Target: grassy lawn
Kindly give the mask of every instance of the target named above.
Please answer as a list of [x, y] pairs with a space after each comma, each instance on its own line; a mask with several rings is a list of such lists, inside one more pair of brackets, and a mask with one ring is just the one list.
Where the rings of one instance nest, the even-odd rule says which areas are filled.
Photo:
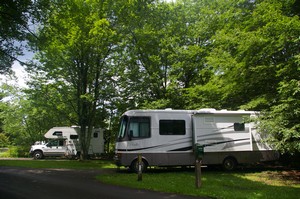
[[96, 176], [99, 180], [106, 183], [142, 189], [146, 189], [187, 195], [200, 196], [214, 198], [248, 198], [250, 199], [255, 198], [259, 199], [272, 198], [299, 198], [300, 194], [300, 186], [299, 181], [285, 179], [282, 171], [239, 172], [229, 173], [218, 171], [203, 171], [202, 178], [202, 186], [199, 190], [195, 188], [195, 178], [193, 170], [189, 171], [154, 171], [143, 174], [143, 181], [137, 181], [137, 174], [134, 174], [122, 171], [113, 175], [106, 175]]
[[45, 160], [0, 160], [0, 166], [12, 166], [16, 167], [37, 168], [45, 168], [58, 169], [62, 168], [67, 169], [91, 169], [112, 168], [116, 168], [112, 161], [102, 160], [91, 160], [87, 161], [69, 160], [59, 160], [47, 159]]

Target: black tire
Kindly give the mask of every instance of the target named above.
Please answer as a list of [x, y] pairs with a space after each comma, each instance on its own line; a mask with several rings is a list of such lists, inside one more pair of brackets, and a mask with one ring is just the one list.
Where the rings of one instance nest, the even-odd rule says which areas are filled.
[[223, 169], [227, 171], [232, 171], [236, 169], [237, 164], [237, 160], [233, 157], [228, 157], [224, 159], [223, 164]]
[[[130, 170], [133, 172], [138, 173], [139, 170], [139, 166], [138, 161], [136, 158], [131, 164], [130, 166]], [[141, 170], [143, 174], [147, 169], [148, 165], [146, 161], [144, 160], [142, 160], [141, 165]]]
[[38, 159], [43, 159], [44, 158], [43, 153], [42, 151], [35, 151], [33, 154], [33, 158], [37, 160]]
[[80, 159], [81, 153], [82, 152], [77, 152], [76, 157], [76, 159]]

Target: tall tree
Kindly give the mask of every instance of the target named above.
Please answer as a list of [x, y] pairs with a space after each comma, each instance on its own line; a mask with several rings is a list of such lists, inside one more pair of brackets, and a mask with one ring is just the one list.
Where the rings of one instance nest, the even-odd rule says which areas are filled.
[[[300, 97], [300, 31], [299, 6], [297, 11], [297, 8], [299, 1], [293, 1], [287, 2], [283, 1], [279, 1], [274, 4], [268, 2], [262, 2], [261, 7], [264, 10], [259, 10], [258, 14], [267, 14], [268, 10], [272, 11], [272, 17], [270, 16], [264, 20], [267, 34], [274, 44], [274, 49], [269, 49], [269, 51], [275, 53], [269, 53], [269, 56], [272, 56], [272, 66], [276, 67], [276, 77], [280, 80], [276, 87], [276, 96], [273, 100], [272, 106], [262, 115], [260, 122], [261, 131], [269, 134], [268, 141], [277, 149], [283, 152], [296, 153], [300, 151], [300, 111], [299, 107]], [[277, 21], [272, 20], [274, 16]]]
[[109, 59], [109, 55], [115, 44], [116, 34], [112, 26], [113, 22], [108, 16], [110, 10], [108, 1], [80, 0], [68, 0], [64, 1], [50, 1], [49, 15], [42, 24], [43, 25], [39, 32], [40, 39], [38, 44], [39, 52], [39, 57], [38, 59], [41, 63], [39, 70], [45, 71], [48, 81], [58, 81], [67, 86], [72, 87], [73, 99], [69, 102], [75, 104], [77, 117], [77, 124], [81, 126], [80, 139], [82, 160], [87, 158], [92, 128], [97, 124], [96, 117], [98, 110], [105, 110], [105, 101], [108, 96], [108, 89], [113, 86], [110, 82], [113, 75]]
[[153, 1], [150, 0], [146, 1], [127, 1], [123, 5], [123, 1], [117, 8], [118, 12], [117, 15], [119, 23], [123, 25], [122, 34], [123, 35], [120, 50], [117, 55], [122, 61], [118, 62], [123, 69], [119, 71], [118, 76], [122, 82], [120, 86], [124, 88], [120, 94], [127, 97], [127, 104], [133, 106], [132, 108], [139, 106], [147, 99], [158, 99], [163, 97], [166, 89], [165, 83], [167, 79], [165, 71], [167, 70], [167, 63], [163, 63], [163, 58], [160, 53], [162, 48], [161, 39], [164, 37], [162, 32], [157, 31], [163, 27], [162, 19], [159, 19], [157, 15], [162, 16], [162, 13], [157, 12], [156, 8], [158, 5]]
[[120, 64], [123, 68], [123, 72], [119, 75], [121, 82], [127, 82], [121, 85], [124, 87], [123, 93], [127, 98], [130, 105], [141, 108], [163, 108], [167, 107], [182, 108], [185, 106], [185, 100], [183, 94], [185, 89], [199, 83], [202, 84], [207, 81], [206, 74], [202, 70], [204, 66], [204, 56], [203, 49], [204, 43], [193, 31], [196, 21], [197, 10], [192, 3], [183, 2], [169, 3], [158, 1], [129, 1], [124, 5], [123, 3], [119, 11], [119, 16], [128, 16], [120, 19], [120, 23], [125, 24], [122, 33], [124, 36], [120, 48], [119, 56], [122, 60]]
[[17, 146], [22, 153], [18, 155], [23, 155], [28, 152], [28, 146], [29, 146], [36, 141], [43, 139], [43, 135], [49, 127], [49, 123], [56, 117], [48, 117], [45, 121], [46, 115], [50, 115], [46, 111], [42, 111], [42, 109], [37, 107], [32, 104], [34, 104], [19, 88], [4, 83], [1, 87], [1, 91], [5, 96], [5, 100], [0, 102], [1, 111], [0, 114], [0, 118], [2, 122], [2, 129], [4, 133], [9, 139], [10, 143]]
[[[299, 110], [298, 105], [299, 97], [298, 93], [299, 87], [299, 56], [300, 50], [299, 45], [300, 23], [299, 17], [296, 12], [294, 13], [292, 8], [296, 5], [296, 1], [269, 0], [255, 1], [226, 1], [218, 0], [209, 2], [209, 7], [214, 10], [214, 6], [218, 4], [218, 15], [215, 16], [220, 26], [216, 31], [216, 35], [211, 38], [213, 42], [213, 47], [210, 54], [207, 58], [207, 64], [213, 67], [215, 76], [214, 81], [219, 84], [222, 102], [220, 107], [235, 109], [239, 108], [259, 110], [268, 110], [262, 118], [261, 123], [262, 132], [268, 133], [270, 139], [277, 149], [290, 152], [299, 151], [299, 122], [296, 122], [299, 117]], [[224, 10], [219, 5], [225, 3], [229, 8]]]

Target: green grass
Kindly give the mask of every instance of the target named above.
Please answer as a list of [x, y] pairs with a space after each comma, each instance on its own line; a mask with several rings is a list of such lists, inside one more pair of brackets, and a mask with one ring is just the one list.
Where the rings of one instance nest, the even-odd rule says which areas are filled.
[[61, 169], [59, 168], [68, 169], [91, 169], [112, 168], [116, 168], [112, 161], [102, 160], [91, 160], [87, 161], [69, 160], [55, 160], [47, 159], [45, 160], [0, 160], [0, 166], [12, 166], [16, 167], [35, 168], [42, 168]]
[[277, 173], [276, 171], [266, 172], [259, 172], [247, 173], [241, 172], [231, 173], [227, 173], [219, 171], [203, 171], [202, 178], [202, 185], [200, 189], [195, 188], [195, 176], [193, 171], [179, 171], [170, 172], [166, 171], [154, 171], [147, 173], [143, 173], [143, 181], [137, 181], [137, 174], [134, 174], [126, 172], [120, 172], [115, 174], [96, 176], [100, 181], [111, 184], [131, 187], [141, 189], [146, 189], [187, 195], [200, 196], [214, 198], [244, 198], [248, 199], [287, 198], [299, 198], [300, 192], [300, 186], [299, 181], [295, 182], [274, 177]]

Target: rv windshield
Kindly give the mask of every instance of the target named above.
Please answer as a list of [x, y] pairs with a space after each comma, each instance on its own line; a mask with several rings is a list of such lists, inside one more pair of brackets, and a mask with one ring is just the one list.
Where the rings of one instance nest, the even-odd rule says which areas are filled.
[[121, 119], [120, 123], [120, 127], [118, 135], [119, 140], [120, 138], [124, 138], [125, 137], [126, 129], [128, 121], [128, 117], [127, 116], [123, 116]]

